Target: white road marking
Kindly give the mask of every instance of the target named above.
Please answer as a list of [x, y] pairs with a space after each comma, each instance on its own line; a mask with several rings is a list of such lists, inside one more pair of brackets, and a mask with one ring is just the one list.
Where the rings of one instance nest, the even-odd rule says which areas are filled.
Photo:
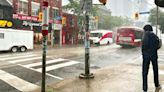
[[[50, 71], [56, 69], [68, 66], [80, 63], [80, 62], [75, 61], [72, 61], [68, 62], [60, 64], [49, 66], [46, 67], [46, 71]], [[41, 72], [42, 70], [42, 68], [39, 68], [35, 70]]]
[[162, 75], [164, 75], [164, 71], [163, 70], [159, 70], [159, 74]]
[[[63, 78], [52, 75], [48, 73], [45, 74], [49, 76], [50, 76], [56, 79], [63, 80]], [[26, 67], [21, 65], [22, 64], [18, 64], [18, 65], [31, 70], [34, 71], [41, 73], [43, 72], [41, 71], [36, 71], [35, 69]]]
[[26, 81], [20, 78], [10, 74], [2, 70], [0, 70], [0, 79], [12, 86], [18, 90], [20, 90], [22, 92], [30, 92], [40, 87], [36, 85]]
[[[34, 63], [25, 65], [22, 66], [29, 68], [37, 66], [41, 66], [42, 64], [42, 62], [36, 62], [38, 63]], [[49, 64], [62, 61], [63, 61], [67, 59], [58, 58], [58, 59], [46, 61], [46, 64]]]
[[41, 57], [32, 57], [34, 58], [30, 58], [17, 60], [8, 61], [8, 62], [13, 63], [18, 63], [26, 61], [34, 60], [43, 58]]
[[26, 58], [35, 56], [37, 55], [26, 55], [22, 56], [15, 56], [3, 58], [0, 58], [0, 60], [9, 60], [13, 59]]
[[25, 55], [30, 55], [35, 53], [30, 52], [28, 53], [17, 53], [19, 54], [15, 53], [11, 54], [11, 53], [5, 55], [1, 54], [3, 55], [0, 55], [0, 58], [11, 57], [16, 57], [22, 55], [20, 56]]

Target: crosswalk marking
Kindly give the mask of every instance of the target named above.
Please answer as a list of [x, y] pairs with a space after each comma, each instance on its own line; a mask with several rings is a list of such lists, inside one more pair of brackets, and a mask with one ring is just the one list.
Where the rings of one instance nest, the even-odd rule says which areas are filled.
[[32, 57], [34, 58], [30, 58], [17, 60], [8, 61], [8, 62], [13, 63], [18, 63], [31, 60], [41, 59], [43, 57]]
[[[54, 65], [47, 67], [46, 66], [46, 71], [50, 71], [56, 69], [68, 66], [80, 63], [76, 61], [71, 61], [69, 62], [68, 62], [60, 64]], [[42, 68], [38, 68], [39, 69], [35, 69], [40, 72], [41, 72]]]
[[26, 81], [17, 77], [6, 72], [2, 70], [0, 70], [0, 79], [4, 81], [10, 85], [14, 87], [22, 92], [30, 92], [40, 87], [36, 85]]
[[[48, 73], [45, 74], [49, 76], [50, 76], [56, 79], [63, 80], [63, 78], [52, 75]], [[28, 68], [20, 64], [17, 65], [19, 65], [26, 68], [37, 72], [42, 73], [42, 71], [36, 71], [36, 70], [32, 68]]]
[[13, 57], [15, 56], [11, 57], [0, 58], [0, 60], [8, 60], [15, 59], [24, 58], [36, 56], [37, 55], [27, 55], [23, 56], [17, 56]]
[[163, 70], [159, 70], [159, 74], [162, 75], [164, 75], [164, 71]]
[[[35, 63], [24, 65], [22, 66], [29, 68], [42, 65], [42, 62], [38, 62], [36, 63]], [[57, 59], [46, 61], [46, 64], [49, 64], [62, 61], [67, 60], [65, 59], [59, 58]]]
[[30, 52], [28, 53], [24, 53], [14, 54], [16, 53], [12, 54], [8, 55], [10, 54], [2, 55], [1, 54], [0, 58], [10, 57], [14, 56], [15, 57], [22, 55], [20, 56], [25, 55], [30, 55], [35, 53]]

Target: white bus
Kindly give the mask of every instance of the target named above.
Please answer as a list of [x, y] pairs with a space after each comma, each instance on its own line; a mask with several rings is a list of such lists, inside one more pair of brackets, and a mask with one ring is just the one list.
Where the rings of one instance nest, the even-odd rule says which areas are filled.
[[33, 31], [23, 30], [7, 29], [0, 28], [0, 45], [1, 43], [0, 47], [0, 51], [6, 51], [10, 50], [11, 52], [15, 52], [19, 51], [24, 52], [28, 49], [33, 49], [33, 40], [34, 34], [33, 36]]
[[99, 45], [106, 44], [114, 43], [113, 42], [112, 34], [113, 35], [112, 33], [114, 33], [110, 30], [93, 30], [95, 31], [90, 31], [90, 38], [89, 38], [91, 42], [91, 43]]

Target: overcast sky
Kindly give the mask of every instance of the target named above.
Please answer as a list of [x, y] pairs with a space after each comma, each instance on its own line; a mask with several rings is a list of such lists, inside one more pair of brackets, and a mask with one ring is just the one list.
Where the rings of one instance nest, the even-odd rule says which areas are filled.
[[[147, 2], [149, 6], [149, 8], [151, 8], [155, 6], [154, 1], [155, 0], [147, 0]], [[62, 0], [62, 5], [65, 5], [69, 3], [68, 0]], [[107, 0], [107, 5], [106, 3], [107, 8], [109, 8], [110, 0]], [[99, 0], [93, 0], [94, 5], [95, 3], [99, 3]]]

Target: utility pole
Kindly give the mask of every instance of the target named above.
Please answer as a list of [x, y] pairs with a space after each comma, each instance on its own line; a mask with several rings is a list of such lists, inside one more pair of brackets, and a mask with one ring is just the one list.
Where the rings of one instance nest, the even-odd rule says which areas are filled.
[[157, 5], [156, 10], [156, 17], [157, 15], [156, 20], [156, 36], [158, 34], [158, 30], [159, 18], [159, 7]]
[[47, 1], [43, 1], [43, 5], [42, 3], [43, 7], [43, 9], [42, 7], [43, 11], [42, 9], [43, 13], [42, 28], [43, 42], [42, 43], [43, 47], [42, 60], [42, 85], [41, 92], [45, 92], [45, 87], [46, 73], [46, 54], [47, 50], [46, 52], [47, 46], [47, 42], [48, 28], [48, 2]]
[[84, 75], [83, 73], [79, 75], [79, 78], [85, 79], [89, 79], [94, 78], [94, 77], [93, 73], [90, 73], [90, 68], [89, 70], [90, 66], [89, 59], [90, 55], [89, 57], [90, 52], [89, 54], [90, 50], [90, 43], [89, 38], [90, 34], [89, 29], [89, 14], [88, 14], [91, 9], [92, 5], [92, 0], [85, 0], [81, 1], [82, 5], [81, 4], [82, 8], [83, 10], [84, 8], [85, 13], [85, 71]]

